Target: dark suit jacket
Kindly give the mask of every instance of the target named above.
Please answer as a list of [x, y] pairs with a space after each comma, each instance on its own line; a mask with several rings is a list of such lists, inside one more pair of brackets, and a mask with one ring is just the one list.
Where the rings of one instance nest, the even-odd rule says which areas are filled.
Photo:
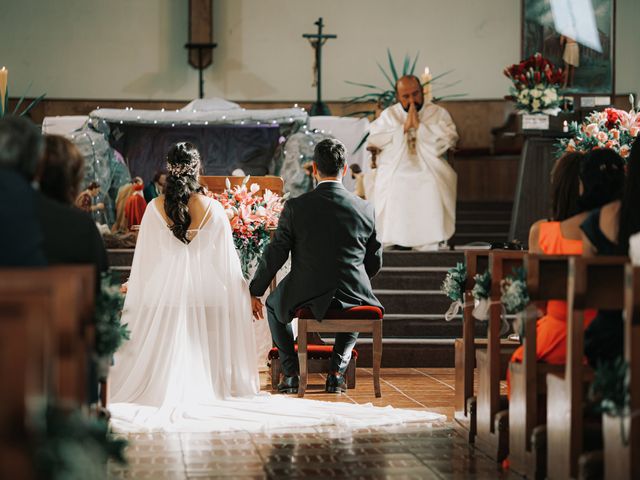
[[108, 266], [107, 255], [102, 238], [92, 218], [89, 214], [74, 207], [63, 204], [48, 197], [38, 191], [36, 202], [36, 207], [44, 239], [44, 252], [49, 264], [93, 264], [96, 268], [96, 288], [99, 289], [101, 273], [107, 270]]
[[338, 182], [321, 183], [315, 190], [287, 202], [284, 207], [274, 239], [267, 247], [250, 286], [251, 295], [262, 296], [276, 273], [286, 261], [290, 251], [292, 258], [291, 271], [268, 298], [267, 303], [274, 310], [279, 321], [286, 323], [291, 321], [296, 309], [303, 306], [310, 307], [316, 319], [323, 319], [332, 302], [339, 308], [367, 305], [382, 307], [379, 301], [373, 294], [370, 280], [382, 266], [382, 247], [376, 236], [373, 206], [348, 191]]
[[43, 237], [36, 210], [36, 193], [26, 180], [18, 173], [5, 169], [0, 169], [0, 223], [2, 230], [0, 237], [0, 266], [9, 266], [13, 267], [26, 266], [43, 266], [47, 264], [43, 249]]

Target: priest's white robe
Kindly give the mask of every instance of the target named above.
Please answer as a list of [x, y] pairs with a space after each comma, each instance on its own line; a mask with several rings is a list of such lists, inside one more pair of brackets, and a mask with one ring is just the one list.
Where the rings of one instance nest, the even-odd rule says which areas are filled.
[[457, 175], [445, 158], [447, 151], [456, 144], [458, 137], [455, 125], [446, 109], [427, 102], [419, 112], [419, 126], [417, 130], [416, 155], [409, 152], [404, 126], [408, 114], [404, 111], [401, 104], [397, 104], [383, 111], [379, 118], [371, 124], [368, 143], [381, 149], [378, 159], [378, 164], [372, 196], [376, 212], [376, 226], [383, 244], [392, 244], [419, 249], [435, 249], [439, 242], [447, 240], [453, 235], [455, 228], [455, 219]]

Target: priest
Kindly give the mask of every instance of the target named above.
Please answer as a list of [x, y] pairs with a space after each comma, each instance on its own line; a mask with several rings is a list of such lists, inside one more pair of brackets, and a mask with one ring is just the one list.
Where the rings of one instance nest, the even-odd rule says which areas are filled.
[[416, 76], [402, 76], [396, 84], [396, 95], [398, 103], [384, 110], [378, 119], [373, 122], [370, 128], [369, 145], [380, 149], [372, 198], [375, 206], [377, 229], [384, 245], [422, 250], [437, 250], [440, 242], [448, 240], [454, 234], [456, 199], [457, 175], [446, 160], [447, 151], [455, 145], [458, 139], [456, 128], [449, 114], [445, 109], [425, 100], [422, 84]]

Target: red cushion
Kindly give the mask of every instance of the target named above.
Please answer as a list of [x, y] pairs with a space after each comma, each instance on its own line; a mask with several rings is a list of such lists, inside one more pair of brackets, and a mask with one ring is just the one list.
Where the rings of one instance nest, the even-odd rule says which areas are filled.
[[[330, 358], [332, 354], [333, 349], [333, 345], [327, 345], [307, 344], [307, 354], [309, 358]], [[279, 358], [279, 353], [278, 349], [274, 347], [270, 351], [268, 355], [268, 359], [270, 360]], [[352, 358], [357, 359], [358, 353], [355, 347], [352, 351]], [[295, 348], [296, 353], [298, 348], [298, 347], [296, 343]]]
[[[328, 310], [324, 318], [327, 319], [362, 319], [379, 320], [383, 318], [383, 312], [379, 307], [369, 306], [360, 306], [342, 310]], [[297, 310], [295, 316], [302, 319], [315, 319], [315, 317], [309, 308], [304, 307]]]

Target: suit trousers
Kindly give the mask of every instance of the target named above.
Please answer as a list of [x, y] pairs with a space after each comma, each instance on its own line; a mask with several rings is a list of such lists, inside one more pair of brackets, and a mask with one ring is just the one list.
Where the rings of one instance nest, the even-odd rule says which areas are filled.
[[[274, 310], [267, 301], [266, 305], [268, 322], [273, 340], [279, 352], [279, 357], [284, 375], [287, 376], [294, 376], [299, 374], [299, 365], [297, 353], [296, 354], [293, 332], [290, 319], [285, 323], [279, 320]], [[344, 373], [350, 361], [353, 349], [356, 343], [358, 332], [341, 332], [336, 334], [331, 360], [331, 372], [335, 372]]]

